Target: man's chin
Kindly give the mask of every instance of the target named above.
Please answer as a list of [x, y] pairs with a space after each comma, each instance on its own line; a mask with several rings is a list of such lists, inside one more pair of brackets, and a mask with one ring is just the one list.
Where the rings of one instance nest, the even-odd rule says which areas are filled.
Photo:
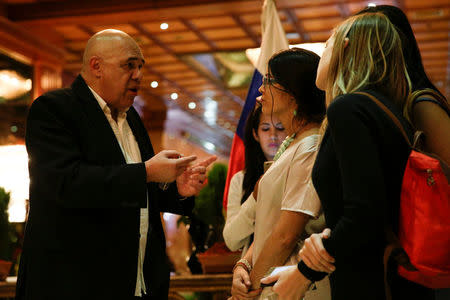
[[128, 111], [129, 108], [133, 105], [134, 101], [134, 98], [136, 97], [127, 97], [126, 101], [122, 101], [119, 109], [121, 111], [126, 111], [124, 112]]

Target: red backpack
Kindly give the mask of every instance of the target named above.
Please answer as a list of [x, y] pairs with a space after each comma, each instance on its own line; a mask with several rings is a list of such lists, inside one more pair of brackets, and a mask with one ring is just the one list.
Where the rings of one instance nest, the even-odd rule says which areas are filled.
[[373, 101], [389, 116], [400, 131], [410, 147], [411, 151], [404, 173], [401, 192], [399, 226], [398, 239], [391, 229], [387, 229], [388, 243], [385, 253], [385, 268], [391, 253], [399, 266], [398, 271], [399, 275], [409, 280], [430, 288], [450, 288], [450, 169], [448, 165], [437, 157], [423, 152], [415, 147], [416, 142], [420, 134], [416, 133], [413, 146], [399, 120], [395, 116], [387, 107], [372, 95], [360, 92]]

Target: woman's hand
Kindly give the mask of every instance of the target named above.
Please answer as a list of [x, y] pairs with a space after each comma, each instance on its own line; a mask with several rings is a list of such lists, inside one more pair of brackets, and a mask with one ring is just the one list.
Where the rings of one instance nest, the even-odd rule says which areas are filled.
[[323, 245], [322, 239], [330, 238], [331, 233], [331, 229], [327, 228], [321, 233], [313, 234], [308, 238], [305, 241], [304, 245], [300, 251], [299, 256], [304, 263], [310, 268], [316, 271], [329, 273], [334, 272], [335, 268], [334, 264], [335, 260], [325, 249]]
[[237, 266], [233, 273], [232, 287], [231, 289], [232, 299], [238, 300], [253, 299], [261, 293], [261, 289], [249, 291], [251, 287], [251, 283], [249, 274], [246, 269], [241, 266]]
[[305, 294], [308, 290], [311, 282], [303, 276], [298, 269], [296, 265], [289, 267], [285, 270], [278, 273], [274, 275], [271, 275], [262, 279], [260, 283], [268, 284], [272, 282], [276, 281], [275, 285], [272, 288], [274, 292], [278, 294], [280, 300], [295, 300], [302, 299]]

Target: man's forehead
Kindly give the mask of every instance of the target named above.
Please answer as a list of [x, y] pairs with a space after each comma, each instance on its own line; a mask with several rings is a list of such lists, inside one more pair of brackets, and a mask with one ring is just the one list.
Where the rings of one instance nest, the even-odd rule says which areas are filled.
[[128, 59], [136, 59], [144, 61], [143, 54], [139, 46], [133, 41], [129, 43], [128, 43], [127, 47], [126, 45], [127, 51]]

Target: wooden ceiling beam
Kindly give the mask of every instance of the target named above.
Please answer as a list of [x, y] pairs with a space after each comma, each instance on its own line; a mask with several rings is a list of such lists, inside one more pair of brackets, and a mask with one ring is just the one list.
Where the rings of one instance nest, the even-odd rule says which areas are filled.
[[405, 11], [405, 7], [404, 0], [395, 0], [394, 3], [395, 1], [395, 6], [396, 6], [402, 10]]
[[95, 35], [93, 34], [97, 33], [88, 26], [84, 24], [80, 24], [79, 23], [78, 28], [81, 30], [86, 33], [90, 36]]
[[199, 101], [201, 99], [197, 99], [197, 96], [187, 90], [176, 82], [168, 78], [163, 74], [152, 67], [148, 65], [146, 65], [145, 68], [147, 70], [158, 77], [162, 80], [166, 82], [177, 90], [181, 93], [185, 95], [186, 95], [193, 100]]
[[[248, 37], [239, 38], [233, 37], [225, 37], [217, 40], [210, 40], [215, 46], [215, 51], [220, 51], [221, 49], [214, 43], [217, 41], [221, 42], [226, 41], [243, 40], [248, 40]], [[173, 45], [177, 45], [189, 43], [185, 41], [180, 40], [182, 41], [175, 41], [167, 42], [167, 44], [168, 46]]]
[[79, 73], [82, 67], [82, 63], [81, 63], [77, 61], [77, 62], [66, 63], [64, 66], [64, 70], [66, 70], [70, 72], [77, 72], [77, 74]]
[[233, 12], [240, 13], [249, 13], [260, 12], [262, 4], [260, 0], [234, 0], [230, 1], [222, 0], [193, 0], [188, 2], [184, 0], [154, 0], [150, 1], [146, 0], [131, 0], [127, 1], [117, 0], [107, 0], [87, 1], [80, 5], [79, 1], [73, 0], [56, 2], [42, 2], [7, 5], [6, 10], [10, 19], [14, 21], [29, 25], [38, 22], [42, 24], [53, 25], [81, 24], [102, 25], [106, 25], [111, 24], [111, 20], [115, 20], [116, 24], [125, 24], [132, 20], [135, 22], [147, 22], [151, 21], [176, 19], [181, 17], [190, 19], [199, 17], [210, 16], [223, 16]]
[[201, 40], [207, 44], [211, 49], [213, 51], [217, 51], [219, 50], [216, 44], [211, 40], [202, 32], [198, 29], [196, 25], [189, 20], [188, 20], [184, 18], [180, 18], [180, 20], [184, 25], [198, 36], [200, 40]]
[[173, 49], [169, 47], [169, 46], [147, 30], [142, 24], [136, 23], [131, 23], [130, 25], [134, 27], [138, 32], [146, 37], [159, 47], [161, 48], [167, 53], [175, 57], [177, 56]]
[[[149, 22], [149, 20], [167, 20], [181, 18], [199, 18], [207, 16], [223, 16], [233, 14], [261, 13], [262, 0], [193, 0], [188, 3], [184, 0], [151, 0], [131, 0], [127, 1], [117, 0], [107, 0], [87, 1], [80, 5], [79, 1], [72, 0], [53, 2], [40, 2], [5, 5], [9, 19], [24, 25], [32, 25], [38, 23], [46, 25], [86, 24], [97, 25], [110, 25], [112, 19], [118, 24], [124, 24], [132, 20], [136, 22]], [[337, 0], [276, 0], [278, 9], [296, 9], [306, 7], [317, 7], [327, 5], [335, 5]], [[347, 0], [347, 2], [359, 2], [359, 0]]]
[[231, 16], [233, 19], [240, 27], [253, 41], [254, 42], [256, 47], [259, 47], [261, 43], [261, 39], [244, 21], [239, 15], [235, 14], [231, 14]]
[[[82, 58], [83, 56], [83, 51], [76, 51], [71, 49], [67, 47], [65, 47], [64, 50], [66, 52], [69, 54], [74, 55], [74, 56]], [[79, 60], [78, 60], [76, 61], [81, 61]]]
[[[215, 50], [213, 51], [218, 51], [222, 50], [216, 45], [216, 42], [228, 41], [239, 40], [249, 40], [249, 37], [245, 36], [246, 37], [225, 37], [215, 40], [210, 39], [205, 36], [205, 38], [209, 40], [209, 42], [206, 41], [205, 40], [197, 41], [176, 40], [165, 42], [161, 41], [157, 36], [157, 35], [152, 34], [152, 36], [155, 36], [162, 43], [169, 47], [172, 45], [178, 45], [190, 43], [195, 43], [202, 42], [206, 43], [213, 49], [212, 45], [214, 45]], [[86, 42], [86, 39], [71, 39], [67, 42], [73, 43]], [[131, 34], [132, 37], [135, 38], [140, 35], [138, 34]], [[153, 45], [147, 45], [144, 47], [149, 48], [153, 47], [151, 46]], [[184, 32], [179, 32], [182, 33], [189, 33], [189, 31], [182, 31]], [[236, 29], [240, 29], [240, 27], [236, 27]], [[175, 50], [171, 49], [175, 54]], [[164, 54], [160, 54], [158, 56], [162, 55]], [[211, 42], [211, 45], [208, 44]], [[95, 32], [92, 33], [95, 34]], [[145, 48], [142, 49], [145, 50]]]
[[[192, 100], [194, 100], [198, 103], [200, 103], [202, 99], [199, 99], [197, 95], [191, 92], [176, 82], [170, 79], [163, 74], [152, 67], [146, 65], [145, 68], [151, 73], [155, 75], [173, 87], [182, 94], [183, 94], [187, 96]], [[219, 110], [217, 113], [218, 116], [229, 119], [230, 117], [229, 115], [224, 113]], [[235, 122], [237, 120], [231, 119]]]
[[[168, 53], [174, 56], [178, 60], [184, 64], [186, 64], [174, 51], [174, 50], [164, 43], [154, 35], [150, 33], [147, 29], [140, 24], [135, 23], [130, 24], [135, 28], [142, 34], [152, 41], [153, 43], [157, 45]], [[207, 76], [203, 76], [211, 82], [214, 86], [225, 94], [229, 98], [237, 103], [242, 106], [244, 104], [243, 100], [235, 95], [230, 91], [223, 85]], [[204, 74], [199, 74], [202, 75]]]
[[283, 11], [291, 24], [292, 24], [295, 29], [299, 35], [303, 43], [304, 42], [311, 42], [311, 38], [309, 34], [307, 34], [302, 25], [300, 21], [294, 11], [289, 9], [284, 9]]
[[341, 17], [345, 19], [346, 18], [350, 16], [350, 11], [348, 7], [345, 3], [341, 2], [339, 2], [338, 4], [337, 2], [337, 7], [340, 13]]
[[[163, 0], [154, 0], [150, 1], [142, 0], [131, 0], [127, 1], [117, 0], [107, 0], [85, 1], [80, 6], [80, 2], [75, 0], [52, 2], [38, 1], [29, 3], [7, 4], [6, 7], [9, 17], [16, 20], [46, 18], [76, 15], [82, 16], [97, 13], [108, 13], [129, 11], [150, 10], [175, 8], [224, 2], [222, 0], [190, 0], [188, 4], [185, 0], [173, 0], [169, 1]], [[25, 10], [27, 13], [23, 14]]]

